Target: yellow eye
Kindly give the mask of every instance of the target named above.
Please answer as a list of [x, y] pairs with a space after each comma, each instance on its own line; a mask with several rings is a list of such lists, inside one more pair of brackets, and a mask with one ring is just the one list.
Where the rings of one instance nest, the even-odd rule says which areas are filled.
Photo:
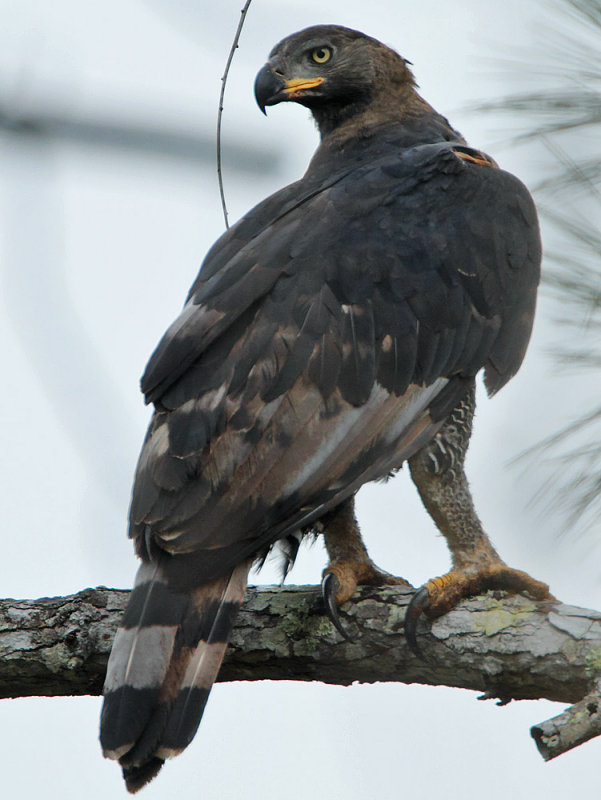
[[332, 53], [330, 48], [325, 46], [314, 49], [311, 53], [311, 57], [314, 62], [319, 64], [323, 64], [330, 60]]

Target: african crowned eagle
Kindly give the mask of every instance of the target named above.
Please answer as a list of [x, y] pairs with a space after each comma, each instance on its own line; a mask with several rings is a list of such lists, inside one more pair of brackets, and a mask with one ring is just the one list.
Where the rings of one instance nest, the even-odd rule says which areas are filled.
[[128, 789], [134, 792], [155, 776], [165, 759], [183, 750], [194, 736], [222, 661], [251, 566], [277, 542], [293, 542], [306, 531], [323, 532], [330, 560], [324, 574], [324, 594], [335, 621], [337, 605], [350, 598], [358, 584], [404, 583], [373, 565], [362, 542], [353, 509], [353, 496], [364, 483], [384, 478], [407, 463], [425, 506], [449, 544], [453, 570], [419, 589], [410, 608], [406, 635], [415, 645], [415, 621], [421, 610], [432, 616], [443, 613], [462, 597], [492, 586], [548, 598], [547, 586], [503, 564], [476, 515], [463, 468], [474, 409], [474, 378], [481, 369], [490, 395], [502, 387], [521, 366], [533, 323], [541, 253], [536, 211], [527, 189], [485, 154], [468, 146], [459, 133], [419, 95], [408, 62], [380, 42], [352, 29], [329, 25], [308, 28], [279, 42], [256, 78], [255, 93], [260, 108], [293, 101], [311, 110], [322, 140], [303, 177], [260, 203], [216, 241], [207, 255], [180, 314], [159, 343], [142, 377], [142, 389], [154, 412], [137, 467], [130, 512], [130, 533], [142, 563], [108, 663], [100, 739], [106, 756], [120, 761]]

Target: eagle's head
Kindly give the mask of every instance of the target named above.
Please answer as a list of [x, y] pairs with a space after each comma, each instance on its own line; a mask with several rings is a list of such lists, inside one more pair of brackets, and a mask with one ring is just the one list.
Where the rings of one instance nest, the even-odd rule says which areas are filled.
[[407, 62], [394, 51], [376, 40], [358, 31], [339, 26], [325, 25], [311, 27], [287, 37], [274, 47], [265, 66], [258, 73], [255, 84], [255, 97], [260, 108], [265, 114], [265, 108], [286, 101], [298, 102], [310, 109], [323, 134], [340, 122], [369, 108], [375, 109], [397, 102], [403, 94], [413, 93], [415, 82]]

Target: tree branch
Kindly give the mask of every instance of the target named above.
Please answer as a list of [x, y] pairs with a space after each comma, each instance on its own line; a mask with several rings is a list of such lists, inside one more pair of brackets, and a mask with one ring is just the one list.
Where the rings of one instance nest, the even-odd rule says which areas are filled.
[[[419, 638], [425, 660], [417, 659], [408, 648], [402, 634], [404, 613], [413, 591], [403, 588], [363, 589], [340, 612], [354, 642], [343, 641], [324, 615], [317, 587], [249, 588], [235, 628], [219, 680], [316, 680], [333, 684], [392, 681], [466, 688], [482, 692], [485, 698], [509, 700], [542, 698], [576, 704], [558, 717], [533, 727], [532, 734], [546, 761], [601, 733], [601, 613], [556, 603], [537, 603], [524, 597], [490, 593], [461, 603], [459, 607], [434, 622], [424, 621]], [[99, 586], [68, 597], [0, 601], [0, 697], [100, 694], [112, 640], [129, 593]]]

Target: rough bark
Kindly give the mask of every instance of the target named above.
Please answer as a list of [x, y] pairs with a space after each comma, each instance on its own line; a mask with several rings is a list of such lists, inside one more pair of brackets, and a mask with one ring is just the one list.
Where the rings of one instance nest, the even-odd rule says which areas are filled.
[[[537, 603], [526, 598], [491, 593], [462, 603], [457, 609], [431, 623], [425, 619], [419, 637], [424, 659], [420, 660], [407, 648], [403, 635], [404, 612], [413, 592], [406, 588], [362, 589], [340, 612], [353, 642], [343, 640], [324, 616], [318, 587], [284, 588], [250, 588], [236, 625], [230, 649], [219, 680], [312, 680], [345, 685], [355, 682], [397, 681], [473, 689], [501, 701], [541, 698], [575, 704], [560, 716], [535, 726], [531, 732], [544, 758], [549, 759], [601, 733], [601, 613], [556, 603]], [[114, 633], [129, 592], [99, 587], [67, 597], [0, 601], [0, 697], [99, 694]]]

